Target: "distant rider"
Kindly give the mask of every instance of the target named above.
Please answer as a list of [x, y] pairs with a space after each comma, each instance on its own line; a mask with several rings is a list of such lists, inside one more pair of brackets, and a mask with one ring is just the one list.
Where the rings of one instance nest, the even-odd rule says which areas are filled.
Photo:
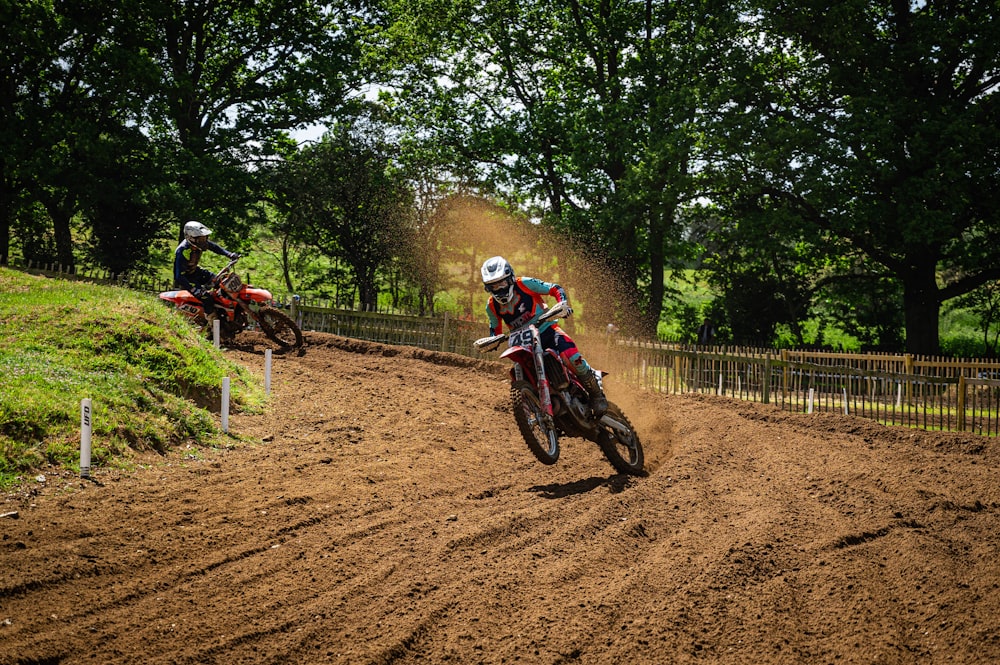
[[[546, 308], [543, 296], [552, 296], [559, 302], [567, 301], [566, 291], [559, 285], [530, 277], [516, 277], [510, 264], [502, 256], [495, 256], [485, 261], [481, 268], [481, 274], [485, 289], [490, 295], [486, 308], [490, 324], [490, 335], [497, 335], [502, 331], [501, 319], [512, 330], [523, 326], [539, 316]], [[608, 403], [594, 371], [581, 354], [573, 340], [553, 321], [547, 321], [538, 326], [542, 347], [548, 349], [553, 349], [570, 362], [580, 382], [587, 391], [592, 411], [599, 417], [607, 411]]]
[[217, 319], [216, 304], [211, 294], [214, 273], [198, 265], [203, 251], [208, 250], [231, 259], [239, 258], [240, 254], [229, 251], [208, 238], [211, 232], [207, 227], [196, 221], [188, 221], [184, 227], [184, 239], [175, 250], [174, 271], [175, 287], [186, 289], [203, 303], [208, 326], [211, 327], [213, 321]]

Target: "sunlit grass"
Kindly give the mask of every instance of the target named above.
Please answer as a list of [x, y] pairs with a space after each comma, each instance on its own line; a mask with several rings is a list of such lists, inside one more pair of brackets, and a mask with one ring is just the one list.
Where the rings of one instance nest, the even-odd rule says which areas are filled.
[[194, 328], [151, 296], [118, 288], [40, 277], [0, 267], [0, 487], [5, 487], [46, 464], [78, 470], [81, 400], [92, 399], [92, 467], [129, 467], [135, 451], [165, 452], [184, 442], [200, 446], [220, 445], [228, 440], [217, 428], [212, 411], [220, 406], [222, 378], [231, 377], [231, 400], [238, 408], [254, 411], [262, 408], [265, 400], [262, 389], [248, 370], [230, 361]]

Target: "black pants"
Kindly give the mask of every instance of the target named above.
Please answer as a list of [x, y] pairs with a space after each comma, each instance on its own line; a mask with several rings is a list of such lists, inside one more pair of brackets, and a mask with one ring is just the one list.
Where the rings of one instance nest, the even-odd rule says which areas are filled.
[[211, 285], [215, 274], [207, 269], [199, 267], [185, 276], [193, 288], [192, 293], [202, 302], [206, 316], [207, 315], [214, 313], [216, 308], [216, 304], [211, 294]]

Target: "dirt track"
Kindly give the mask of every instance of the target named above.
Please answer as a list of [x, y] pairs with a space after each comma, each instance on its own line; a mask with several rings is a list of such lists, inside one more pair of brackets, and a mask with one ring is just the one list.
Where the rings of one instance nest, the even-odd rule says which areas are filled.
[[[616, 475], [593, 444], [568, 439], [560, 463], [549, 468], [536, 462], [516, 434], [500, 365], [308, 333], [308, 347], [301, 356], [274, 356], [273, 408], [267, 416], [232, 415], [230, 431], [265, 442], [214, 451], [181, 450], [132, 475], [98, 471], [95, 484], [65, 474], [6, 497], [0, 527], [0, 664], [150, 663], [735, 663], [992, 663], [1000, 661], [1000, 535], [997, 443], [979, 438], [894, 429], [838, 415], [786, 415], [771, 408], [718, 398], [629, 395], [608, 378], [609, 393], [637, 426], [645, 444], [649, 477], [630, 479]], [[231, 353], [262, 374], [264, 345]]]

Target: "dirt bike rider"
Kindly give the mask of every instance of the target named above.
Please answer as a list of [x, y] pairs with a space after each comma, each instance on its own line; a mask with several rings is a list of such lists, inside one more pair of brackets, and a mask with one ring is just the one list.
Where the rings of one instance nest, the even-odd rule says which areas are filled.
[[[486, 259], [481, 268], [481, 275], [485, 290], [491, 295], [486, 306], [491, 335], [500, 334], [502, 326], [501, 319], [512, 330], [523, 326], [546, 310], [543, 295], [551, 296], [562, 302], [567, 300], [566, 292], [560, 285], [529, 277], [516, 277], [510, 264], [501, 255]], [[572, 339], [553, 320], [539, 324], [540, 340], [543, 348], [556, 350], [574, 369], [578, 379], [588, 393], [590, 407], [596, 416], [601, 416], [607, 411], [608, 404], [595, 372], [583, 357]]]
[[175, 287], [186, 289], [202, 302], [209, 328], [218, 317], [215, 301], [211, 293], [214, 273], [199, 266], [202, 253], [207, 250], [231, 259], [239, 258], [240, 254], [229, 251], [208, 238], [211, 232], [207, 227], [196, 221], [188, 221], [183, 228], [184, 238], [175, 250], [174, 269]]

